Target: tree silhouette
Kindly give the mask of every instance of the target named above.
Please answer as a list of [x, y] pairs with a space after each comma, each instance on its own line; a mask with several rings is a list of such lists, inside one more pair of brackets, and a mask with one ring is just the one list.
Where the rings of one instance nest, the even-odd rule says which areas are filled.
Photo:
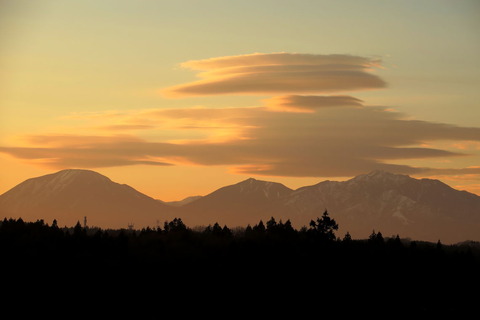
[[164, 226], [164, 230], [166, 233], [173, 232], [183, 232], [187, 231], [187, 227], [186, 226], [183, 222], [181, 218], [174, 218], [171, 222], [165, 221]]
[[253, 230], [251, 226], [250, 225], [249, 223], [245, 229], [245, 232], [244, 233], [246, 237], [250, 237], [253, 233]]
[[212, 230], [212, 235], [217, 236], [221, 236], [223, 235], [222, 228], [218, 223], [219, 222], [216, 222], [213, 227]]
[[80, 238], [86, 236], [86, 232], [78, 220], [75, 226], [74, 225], [73, 234], [74, 238]]
[[402, 243], [398, 234], [397, 234], [395, 238], [394, 243], [399, 246], [403, 245], [402, 244]]
[[231, 237], [232, 235], [232, 233], [230, 229], [225, 225], [224, 226], [222, 229], [222, 232], [224, 237]]
[[309, 225], [311, 226], [309, 231], [320, 239], [326, 241], [333, 241], [336, 239], [335, 232], [338, 228], [338, 225], [334, 219], [330, 218], [327, 210], [326, 209], [321, 218], [317, 218], [316, 222], [312, 219]]
[[369, 237], [368, 242], [369, 243], [373, 245], [382, 245], [384, 244], [384, 240], [383, 236], [381, 232], [376, 233], [374, 229]]
[[439, 241], [441, 240], [438, 240], [436, 245], [435, 246], [436, 250], [437, 248], [437, 252], [442, 253], [443, 251], [443, 244]]
[[277, 223], [275, 219], [273, 218], [275, 217], [271, 217], [271, 219], [267, 221], [266, 226], [266, 231], [272, 233], [270, 232], [274, 232], [277, 225]]
[[384, 243], [384, 239], [382, 233], [380, 232], [378, 232], [376, 236], [376, 242], [379, 243]]
[[440, 251], [443, 249], [443, 246], [440, 240], [438, 240], [436, 244], [436, 248], [439, 252]]
[[260, 222], [256, 225], [254, 226], [252, 230], [256, 233], [258, 234], [262, 234], [265, 233], [266, 229], [264, 224], [262, 220], [260, 220]]
[[387, 245], [393, 249], [397, 250], [403, 247], [403, 245], [400, 238], [398, 234], [397, 233], [396, 237], [389, 238], [387, 242]]
[[213, 226], [209, 225], [204, 229], [203, 233], [206, 234], [211, 234], [212, 232], [212, 227]]
[[344, 237], [342, 241], [346, 243], [348, 243], [352, 242], [352, 238], [349, 232], [347, 230], [347, 232]]
[[285, 223], [284, 226], [285, 231], [291, 233], [291, 232], [295, 232], [295, 231], [289, 218]]

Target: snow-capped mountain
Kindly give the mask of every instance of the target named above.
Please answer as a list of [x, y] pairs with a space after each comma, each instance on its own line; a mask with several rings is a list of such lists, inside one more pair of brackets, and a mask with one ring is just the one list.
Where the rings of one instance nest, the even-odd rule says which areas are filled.
[[340, 233], [348, 231], [355, 237], [367, 237], [374, 229], [388, 236], [398, 234], [418, 239], [434, 241], [441, 239], [449, 242], [462, 241], [462, 239], [480, 239], [480, 197], [465, 191], [458, 191], [437, 180], [425, 179], [415, 179], [405, 175], [394, 174], [382, 171], [375, 171], [343, 182], [325, 181], [313, 186], [300, 188], [292, 193], [285, 201], [281, 207], [283, 214], [298, 222], [319, 214], [327, 209], [340, 225]]
[[265, 219], [270, 218], [271, 211], [270, 208], [294, 191], [279, 183], [263, 181], [251, 178], [239, 183], [221, 188], [208, 195], [201, 198], [180, 208], [180, 211], [186, 222], [190, 224], [212, 224], [216, 222], [233, 226], [238, 226], [256, 223], [261, 219]]
[[165, 205], [137, 191], [128, 185], [115, 183], [108, 178], [98, 173], [88, 170], [69, 169], [52, 174], [26, 180], [0, 196], [0, 217], [20, 217], [28, 221], [34, 221], [38, 219], [43, 219], [50, 224], [55, 218], [59, 225], [73, 225], [78, 221], [82, 222], [86, 215], [88, 225], [115, 228], [125, 228], [132, 223], [137, 227], [149, 225], [155, 225], [157, 220], [163, 221], [169, 208]]
[[191, 224], [206, 224], [216, 222], [233, 226], [259, 223], [260, 219], [266, 220], [273, 216], [277, 219], [290, 219], [296, 227], [308, 225], [309, 221], [321, 216], [326, 209], [341, 226], [337, 235], [342, 236], [348, 231], [355, 238], [367, 238], [374, 230], [382, 232], [386, 236], [399, 234], [403, 237], [433, 241], [441, 240], [446, 243], [461, 241], [468, 239], [480, 240], [480, 197], [471, 193], [456, 190], [437, 180], [425, 179], [415, 179], [405, 175], [394, 174], [382, 171], [374, 171], [343, 182], [325, 181], [313, 186], [303, 187], [294, 191], [281, 184], [251, 179], [218, 190], [190, 204], [180, 208], [182, 217]]
[[367, 238], [374, 229], [387, 236], [398, 235], [415, 239], [450, 243], [468, 240], [480, 241], [480, 197], [471, 193], [456, 190], [437, 180], [412, 178], [408, 176], [376, 171], [358, 176], [347, 181], [325, 181], [315, 185], [292, 190], [282, 184], [252, 179], [221, 188], [205, 196], [181, 201], [172, 205], [149, 197], [128, 186], [113, 182], [108, 178], [90, 170], [64, 170], [57, 173], [27, 180], [0, 196], [0, 217], [21, 217], [26, 220], [44, 219], [47, 223], [56, 218], [60, 225], [73, 225], [87, 216], [88, 224], [108, 228], [123, 228], [134, 222], [135, 227], [152, 226], [174, 217], [180, 217], [190, 226], [212, 224], [216, 222], [232, 227], [257, 224], [261, 218], [264, 222], [273, 216], [277, 219], [289, 220], [298, 228], [321, 216], [326, 209], [339, 224], [340, 228], [337, 235], [341, 237], [348, 231], [355, 238]]

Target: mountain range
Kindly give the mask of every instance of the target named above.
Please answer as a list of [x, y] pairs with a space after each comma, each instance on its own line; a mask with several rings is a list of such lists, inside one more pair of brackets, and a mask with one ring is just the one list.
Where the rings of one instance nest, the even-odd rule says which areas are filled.
[[89, 224], [106, 228], [124, 228], [133, 223], [137, 229], [146, 226], [156, 226], [175, 217], [180, 217], [190, 226], [212, 224], [216, 222], [230, 227], [252, 225], [272, 218], [285, 221], [289, 218], [296, 228], [309, 224], [310, 220], [322, 215], [325, 209], [339, 224], [338, 236], [343, 236], [347, 231], [355, 238], [366, 238], [375, 230], [389, 236], [399, 234], [413, 239], [451, 243], [467, 240], [480, 240], [480, 197], [469, 192], [456, 190], [437, 180], [412, 178], [408, 176], [376, 171], [358, 176], [346, 181], [327, 181], [293, 190], [279, 183], [258, 180], [251, 178], [233, 185], [223, 187], [203, 197], [197, 196], [174, 202], [165, 202], [151, 198], [124, 184], [119, 184], [96, 172], [87, 170], [69, 169], [25, 181], [0, 196], [0, 217], [21, 217], [25, 220], [43, 219], [47, 222], [56, 219], [60, 225], [72, 225], [86, 216]]

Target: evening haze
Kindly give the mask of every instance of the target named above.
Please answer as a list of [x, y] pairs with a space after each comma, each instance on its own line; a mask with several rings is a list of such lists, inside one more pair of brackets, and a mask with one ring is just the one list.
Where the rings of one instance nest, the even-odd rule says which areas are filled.
[[262, 180], [277, 181], [292, 189], [326, 180], [345, 180], [376, 170], [422, 178], [438, 179], [454, 188], [480, 194], [480, 53], [480, 2], [476, 1], [130, 1], [123, 0], [87, 1], [42, 1], [4, 0], [0, 3], [0, 67], [0, 194], [27, 179], [71, 168], [93, 170], [136, 189], [152, 198], [171, 201], [197, 195], [205, 195], [223, 186], [234, 184], [252, 177]]

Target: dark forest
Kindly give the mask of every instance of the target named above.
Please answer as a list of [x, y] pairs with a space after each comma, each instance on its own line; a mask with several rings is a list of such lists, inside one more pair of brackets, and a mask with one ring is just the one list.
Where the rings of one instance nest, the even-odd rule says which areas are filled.
[[470, 292], [476, 292], [479, 281], [480, 249], [478, 243], [469, 242], [451, 245], [402, 239], [399, 235], [385, 238], [380, 231], [373, 231], [368, 239], [354, 240], [348, 233], [340, 237], [335, 234], [338, 226], [326, 211], [322, 216], [299, 230], [294, 229], [289, 221], [284, 222], [273, 219], [243, 228], [232, 229], [217, 224], [191, 229], [178, 218], [168, 221], [161, 227], [138, 230], [105, 230], [83, 226], [79, 223], [72, 228], [60, 228], [55, 221], [50, 225], [41, 220], [27, 223], [21, 219], [4, 219], [0, 226], [0, 253], [3, 270], [8, 273], [23, 270], [27, 276], [29, 267], [51, 275], [74, 275], [73, 279], [93, 276], [113, 281], [138, 281], [144, 285], [159, 285], [164, 288], [188, 285], [196, 283], [227, 291], [244, 289], [254, 296], [260, 292], [276, 295], [282, 292], [292, 294], [292, 298], [310, 299], [319, 294], [331, 297], [342, 295], [344, 300], [363, 301], [365, 295], [374, 295], [385, 306], [397, 305], [397, 298], [405, 299], [400, 310], [430, 310], [459, 311], [473, 306], [469, 301], [474, 298]]

